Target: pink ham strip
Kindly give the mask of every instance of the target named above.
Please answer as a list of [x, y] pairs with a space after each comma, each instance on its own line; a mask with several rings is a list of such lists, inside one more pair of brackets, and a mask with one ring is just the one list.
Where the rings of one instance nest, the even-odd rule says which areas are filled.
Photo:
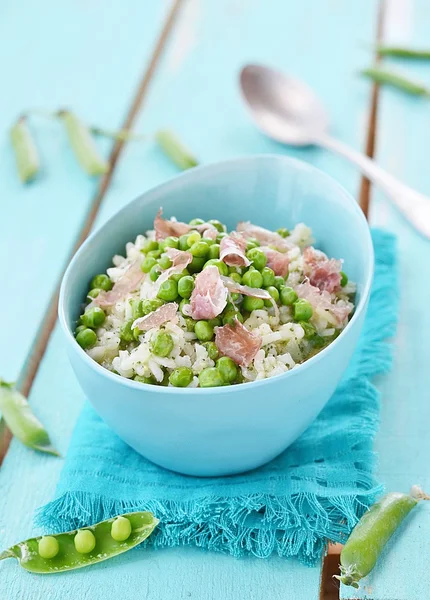
[[133, 292], [139, 287], [145, 276], [140, 267], [141, 262], [140, 258], [131, 264], [120, 279], [116, 282], [111, 290], [107, 292], [102, 291], [93, 301], [95, 304], [101, 307], [109, 307], [125, 297], [129, 293]]
[[264, 246], [275, 246], [277, 249], [286, 251], [291, 249], [292, 247], [291, 243], [277, 233], [255, 225], [249, 222], [239, 222], [237, 226], [237, 231], [242, 232], [247, 238], [251, 237], [256, 239]]
[[281, 253], [266, 246], [259, 248], [263, 251], [267, 258], [267, 267], [271, 268], [277, 276], [286, 277], [288, 273], [289, 261], [288, 257], [285, 253]]
[[349, 304], [344, 306], [340, 305], [332, 304], [330, 294], [326, 291], [321, 291], [319, 288], [312, 285], [307, 280], [307, 282], [300, 284], [295, 287], [295, 290], [299, 298], [307, 299], [314, 309], [322, 309], [331, 312], [338, 322], [341, 323], [345, 320], [352, 310], [353, 305]]
[[162, 208], [160, 208], [154, 220], [154, 226], [157, 242], [170, 236], [179, 237], [192, 231], [193, 230], [197, 230], [204, 237], [215, 240], [218, 233], [217, 229], [211, 223], [205, 223], [195, 226], [191, 226], [183, 222], [163, 219], [162, 216]]
[[262, 339], [249, 331], [236, 318], [232, 326], [230, 324], [215, 328], [215, 343], [220, 352], [224, 355], [229, 357], [235, 362], [243, 367], [247, 367], [255, 357], [262, 344]]
[[172, 302], [163, 305], [144, 317], [139, 318], [135, 320], [132, 326], [132, 330], [136, 327], [142, 331], [146, 331], [159, 326], [167, 322], [177, 324], [178, 320], [177, 309], [178, 311], [178, 304]]
[[174, 248], [167, 247], [165, 251], [169, 258], [172, 262], [172, 266], [162, 272], [156, 281], [151, 291], [152, 298], [156, 296], [160, 287], [163, 282], [168, 280], [172, 275], [181, 273], [192, 261], [193, 257], [189, 252], [178, 250]]
[[249, 286], [243, 285], [240, 284], [228, 277], [221, 276], [221, 280], [230, 292], [240, 293], [240, 294], [265, 300], [270, 300], [274, 309], [276, 317], [279, 318], [279, 309], [275, 301], [269, 293], [268, 291], [260, 288], [253, 288]]
[[229, 266], [243, 267], [251, 264], [245, 254], [246, 245], [247, 243], [244, 237], [236, 232], [232, 232], [231, 234], [222, 238], [220, 245], [220, 259]]
[[328, 259], [324, 253], [316, 250], [312, 247], [308, 247], [304, 251], [303, 255], [304, 259], [305, 271], [309, 278], [310, 283], [321, 290], [331, 293], [338, 291], [340, 288], [341, 277], [340, 273], [342, 266], [342, 261], [334, 259]]
[[218, 316], [224, 309], [227, 303], [227, 298], [228, 292], [222, 281], [217, 266], [208, 266], [195, 277], [194, 288], [190, 298], [190, 304], [185, 306], [184, 313], [196, 320], [212, 319]]

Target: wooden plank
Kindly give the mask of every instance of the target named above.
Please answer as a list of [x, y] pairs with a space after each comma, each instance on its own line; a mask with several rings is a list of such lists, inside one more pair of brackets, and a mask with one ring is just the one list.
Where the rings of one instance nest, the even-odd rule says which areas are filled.
[[[358, 147], [362, 146], [368, 96], [366, 86], [353, 75], [364, 58], [355, 31], [372, 39], [375, 22], [375, 3], [367, 0], [358, 7], [331, 0], [307, 0], [301, 3], [241, 2], [230, 0], [199, 2], [191, 0], [177, 27], [175, 36], [140, 123], [141, 130], [152, 131], [160, 125], [172, 125], [205, 162], [238, 154], [285, 151], [257, 133], [242, 110], [236, 85], [237, 72], [242, 63], [252, 59], [271, 63], [307, 79], [330, 106], [334, 118], [334, 128], [342, 138]], [[30, 600], [60, 600], [77, 595], [81, 598], [115, 598], [126, 591], [129, 596], [167, 600], [182, 597], [234, 600], [238, 598], [297, 600], [317, 598], [319, 593], [320, 568], [310, 569], [291, 561], [238, 560], [188, 549], [171, 551], [136, 553], [112, 563], [69, 575], [31, 579], [11, 562], [1, 564], [0, 594]], [[0, 474], [0, 486], [5, 486], [0, 498], [0, 529], [4, 546], [31, 534], [33, 509], [52, 498], [62, 461], [36, 456], [13, 441]], [[55, 331], [31, 393], [32, 405], [53, 433], [53, 440], [62, 452], [66, 450], [73, 425], [83, 399], [68, 365], [59, 331]], [[130, 145], [119, 161], [114, 184], [107, 194], [98, 220], [99, 224], [133, 196], [175, 173], [175, 169], [154, 149]], [[354, 193], [358, 191], [359, 174], [340, 160], [314, 150], [287, 151], [309, 160], [335, 175]], [[328, 70], [314, 68], [316, 64], [329, 66]]]
[[[380, 477], [388, 490], [407, 491], [411, 484], [418, 483], [425, 489], [430, 488], [430, 472], [428, 466], [430, 440], [427, 430], [430, 421], [428, 351], [428, 342], [430, 331], [430, 314], [424, 307], [430, 294], [430, 281], [427, 276], [430, 245], [411, 229], [378, 191], [374, 189], [372, 221], [398, 233], [401, 281], [400, 321], [395, 346], [395, 364], [391, 374], [380, 383], [384, 397], [381, 427], [377, 442], [380, 459]], [[384, 553], [373, 572], [367, 577], [362, 592], [342, 587], [341, 596], [343, 600], [370, 598], [374, 600], [421, 600], [429, 596], [428, 564], [430, 556], [428, 533], [430, 526], [430, 503], [423, 503], [408, 519]], [[430, 182], [427, 176], [426, 160], [428, 143], [429, 107], [427, 102], [407, 97], [393, 90], [382, 89], [377, 137], [377, 161], [396, 176], [430, 196]], [[384, 29], [384, 39], [388, 43], [427, 47], [430, 22], [430, 9], [426, 0], [405, 1], [393, 0], [387, 3], [387, 16]], [[430, 84], [430, 64], [399, 61], [386, 61], [387, 66], [404, 70], [410, 76]]]
[[[53, 3], [49, 0], [31, 3], [18, 0], [3, 8], [0, 23], [0, 61], [3, 89], [0, 119], [2, 176], [0, 186], [2, 201], [0, 205], [0, 256], [9, 258], [3, 262], [0, 301], [0, 312], [8, 317], [2, 320], [1, 335], [0, 358], [2, 377], [13, 380], [17, 378], [54, 290], [93, 200], [97, 199], [98, 181], [90, 178], [80, 171], [67, 145], [64, 133], [58, 124], [41, 119], [34, 120], [34, 130], [44, 163], [41, 178], [27, 187], [18, 181], [8, 139], [8, 130], [18, 114], [30, 108], [55, 109], [64, 106], [72, 107], [83, 118], [105, 127], [116, 128], [124, 122], [131, 98], [138, 84], [169, 5], [167, 1], [153, 3], [134, 1], [126, 3], [115, 0], [104, 5], [98, 2]], [[110, 142], [100, 141], [101, 151], [107, 156], [112, 146]]]

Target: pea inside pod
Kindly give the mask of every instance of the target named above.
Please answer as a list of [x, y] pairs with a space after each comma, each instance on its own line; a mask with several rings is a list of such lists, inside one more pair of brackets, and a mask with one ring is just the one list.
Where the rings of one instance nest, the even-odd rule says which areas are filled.
[[34, 537], [21, 542], [0, 553], [0, 560], [8, 558], [16, 558], [21, 566], [28, 571], [40, 574], [47, 574], [68, 571], [80, 568], [110, 559], [135, 547], [145, 540], [152, 533], [159, 521], [155, 518], [153, 514], [145, 511], [131, 513], [112, 518], [98, 523], [93, 526], [58, 534]]

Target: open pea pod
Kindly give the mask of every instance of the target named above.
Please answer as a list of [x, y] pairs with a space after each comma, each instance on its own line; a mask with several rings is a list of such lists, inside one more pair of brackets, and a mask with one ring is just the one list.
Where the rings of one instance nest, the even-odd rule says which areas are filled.
[[[28, 571], [40, 574], [47, 574], [73, 570], [107, 560], [134, 548], [146, 539], [152, 533], [159, 521], [149, 512], [134, 512], [125, 515], [121, 515], [98, 523], [92, 526], [63, 533], [31, 538], [16, 544], [0, 554], [0, 560], [7, 558], [16, 558], [21, 566]], [[45, 559], [41, 554], [50, 557]], [[84, 536], [82, 532], [90, 532]]]

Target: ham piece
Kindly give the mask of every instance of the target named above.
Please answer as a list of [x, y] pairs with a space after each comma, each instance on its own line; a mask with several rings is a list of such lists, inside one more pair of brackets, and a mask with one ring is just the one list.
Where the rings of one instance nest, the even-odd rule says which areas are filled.
[[247, 367], [255, 357], [262, 344], [262, 338], [252, 333], [235, 318], [234, 323], [215, 328], [215, 343], [220, 352], [224, 355], [229, 357], [235, 362], [243, 367]]
[[332, 304], [330, 294], [326, 291], [321, 291], [318, 287], [314, 286], [308, 281], [295, 286], [295, 290], [299, 298], [307, 299], [314, 309], [320, 309], [328, 311], [335, 317], [338, 323], [342, 323], [348, 316], [353, 308], [353, 304], [349, 302], [342, 304]]
[[220, 259], [229, 266], [242, 267], [246, 267], [251, 264], [245, 255], [245, 251], [247, 243], [245, 238], [240, 234], [236, 232], [233, 232], [222, 239], [220, 245]]
[[139, 259], [131, 264], [119, 280], [114, 285], [112, 289], [108, 292], [102, 291], [99, 294], [94, 300], [94, 304], [100, 307], [108, 307], [123, 299], [127, 294], [136, 290], [142, 282], [145, 276], [140, 267], [141, 260]]
[[279, 309], [275, 301], [272, 297], [268, 291], [260, 288], [255, 288], [237, 283], [237, 282], [230, 278], [229, 277], [221, 276], [221, 279], [224, 284], [229, 292], [238, 293], [243, 295], [262, 299], [271, 301], [273, 307], [275, 312], [276, 317], [279, 318]]
[[143, 317], [136, 319], [132, 325], [132, 329], [136, 328], [136, 327], [142, 331], [147, 331], [153, 328], [158, 327], [166, 322], [170, 322], [174, 324], [178, 323], [178, 317], [177, 312], [178, 308], [178, 304], [171, 302], [161, 306], [154, 311]]
[[342, 261], [334, 259], [328, 259], [323, 252], [316, 250], [312, 247], [308, 247], [303, 251], [304, 263], [304, 272], [309, 278], [310, 283], [321, 290], [331, 293], [340, 290], [341, 277], [340, 273], [342, 266]]
[[259, 241], [262, 246], [274, 246], [277, 250], [287, 251], [291, 249], [292, 247], [291, 243], [277, 233], [255, 225], [249, 222], [239, 222], [237, 226], [237, 231], [243, 233], [248, 238], [254, 238]]
[[265, 246], [260, 248], [263, 251], [267, 258], [267, 267], [271, 268], [274, 272], [276, 276], [286, 277], [288, 273], [289, 261], [287, 254], [272, 249]]
[[190, 304], [185, 306], [183, 311], [186, 315], [191, 317], [196, 320], [201, 320], [212, 319], [218, 316], [224, 309], [227, 303], [227, 298], [228, 292], [222, 281], [217, 266], [208, 266], [195, 277], [194, 288], [190, 298]]
[[192, 226], [183, 222], [171, 220], [162, 219], [162, 209], [160, 208], [155, 218], [154, 223], [155, 235], [157, 242], [170, 236], [179, 237], [192, 231], [193, 230], [197, 230], [204, 237], [214, 240], [216, 239], [218, 232], [216, 228], [210, 223], [204, 223], [196, 226]]
[[162, 272], [156, 281], [151, 291], [152, 298], [156, 296], [163, 282], [168, 280], [172, 275], [181, 273], [192, 261], [193, 258], [191, 253], [173, 248], [167, 247], [165, 251], [167, 255], [172, 262], [172, 266]]

